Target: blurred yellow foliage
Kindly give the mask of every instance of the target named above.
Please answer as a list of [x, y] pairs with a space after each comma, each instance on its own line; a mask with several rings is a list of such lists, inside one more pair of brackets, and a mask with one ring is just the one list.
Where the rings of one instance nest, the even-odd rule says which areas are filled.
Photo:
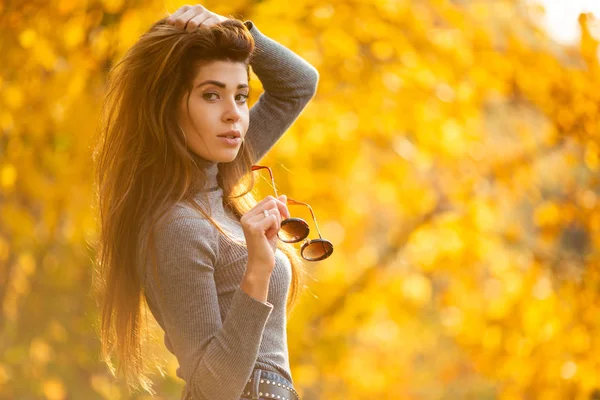
[[67, 398], [66, 393], [63, 382], [58, 379], [47, 379], [42, 384], [42, 388], [46, 399], [51, 400], [62, 400]]
[[[201, 4], [216, 12], [252, 20], [262, 32], [298, 52], [321, 72], [317, 95], [264, 161], [274, 169], [280, 191], [313, 205], [322, 233], [335, 244], [336, 254], [324, 262], [309, 265], [309, 286], [287, 328], [294, 383], [304, 399], [541, 399], [592, 399], [600, 397], [600, 291], [600, 213], [599, 208], [600, 76], [593, 16], [581, 16], [582, 40], [577, 46], [561, 46], [549, 40], [536, 22], [535, 10], [518, 1], [359, 0], [313, 1], [206, 1]], [[46, 3], [0, 2], [0, 200], [0, 399], [43, 398], [50, 399], [146, 399], [142, 394], [129, 395], [122, 384], [111, 379], [98, 358], [97, 308], [90, 295], [92, 249], [87, 245], [97, 237], [89, 154], [109, 67], [154, 21], [184, 3], [105, 1], [52, 0]], [[176, 359], [165, 350], [158, 326], [153, 325], [157, 337], [148, 346], [148, 360], [156, 361], [157, 399], [178, 399], [182, 382], [175, 377]], [[253, 74], [251, 83], [258, 93], [263, 89]], [[260, 193], [269, 194], [270, 187], [259, 182]]]

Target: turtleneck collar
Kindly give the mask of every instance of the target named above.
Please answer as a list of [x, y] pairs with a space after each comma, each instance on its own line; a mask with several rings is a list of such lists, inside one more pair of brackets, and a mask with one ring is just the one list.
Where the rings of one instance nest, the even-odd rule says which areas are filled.
[[206, 176], [206, 181], [204, 187], [199, 190], [202, 192], [211, 192], [216, 191], [220, 188], [218, 184], [217, 177], [219, 171], [218, 168], [218, 162], [207, 160], [203, 158], [192, 152], [191, 151], [192, 156], [196, 162], [199, 167], [205, 172]]

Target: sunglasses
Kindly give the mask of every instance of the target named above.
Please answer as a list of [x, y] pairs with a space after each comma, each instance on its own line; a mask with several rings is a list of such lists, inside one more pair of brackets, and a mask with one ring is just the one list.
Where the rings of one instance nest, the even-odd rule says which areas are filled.
[[[308, 261], [320, 261], [330, 256], [333, 252], [333, 244], [327, 240], [323, 239], [319, 230], [315, 215], [310, 205], [288, 198], [287, 201], [288, 205], [302, 205], [308, 207], [313, 218], [319, 237], [318, 239], [306, 239], [301, 248], [301, 256]], [[278, 238], [284, 242], [289, 243], [295, 243], [304, 240], [308, 236], [310, 231], [309, 226], [305, 221], [299, 218], [291, 218], [293, 217], [282, 220], [280, 229], [278, 233]], [[255, 171], [260, 169], [264, 169], [268, 170], [273, 188], [275, 192], [275, 198], [279, 197], [275, 187], [275, 183], [271, 169], [265, 166], [253, 165], [251, 170]]]

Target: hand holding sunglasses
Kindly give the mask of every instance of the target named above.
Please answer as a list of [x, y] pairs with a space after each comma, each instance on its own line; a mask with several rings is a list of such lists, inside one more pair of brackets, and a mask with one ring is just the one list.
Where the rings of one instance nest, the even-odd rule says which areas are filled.
[[[322, 238], [313, 209], [308, 204], [288, 198], [287, 205], [302, 205], [308, 207], [312, 215], [319, 238], [317, 239], [306, 239], [301, 247], [301, 256], [308, 261], [320, 261], [330, 256], [333, 252], [333, 244], [327, 240]], [[281, 226], [278, 235], [279, 239], [287, 243], [294, 243], [299, 242], [307, 238], [310, 232], [309, 226], [303, 219], [292, 217], [281, 220]], [[269, 173], [276, 198], [279, 198], [275, 185], [273, 174], [270, 168], [265, 166], [253, 165], [252, 170], [266, 169]]]

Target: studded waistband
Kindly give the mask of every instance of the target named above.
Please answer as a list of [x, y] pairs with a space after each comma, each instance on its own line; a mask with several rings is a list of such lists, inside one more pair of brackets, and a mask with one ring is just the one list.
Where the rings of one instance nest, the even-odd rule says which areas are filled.
[[252, 374], [245, 387], [242, 394], [242, 398], [253, 399], [265, 398], [281, 400], [300, 400], [300, 398], [293, 386], [289, 381], [279, 374], [269, 371], [255, 369]]

